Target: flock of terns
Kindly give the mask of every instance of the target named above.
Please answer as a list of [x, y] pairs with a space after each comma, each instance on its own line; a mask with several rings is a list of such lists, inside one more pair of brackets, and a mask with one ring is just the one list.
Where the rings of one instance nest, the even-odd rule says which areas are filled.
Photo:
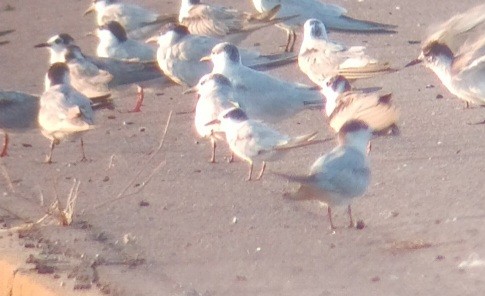
[[[99, 40], [95, 56], [85, 55], [69, 34], [61, 33], [34, 47], [50, 49], [50, 66], [45, 78], [45, 92], [39, 97], [12, 91], [0, 91], [0, 126], [2, 130], [15, 132], [39, 127], [43, 135], [52, 141], [46, 162], [51, 164], [54, 147], [65, 137], [79, 137], [83, 148], [82, 134], [94, 128], [94, 109], [105, 106], [112, 90], [123, 84], [138, 84], [138, 99], [134, 111], [139, 111], [143, 101], [143, 82], [155, 79], [181, 85], [185, 88], [184, 93], [196, 92], [198, 97], [194, 120], [197, 133], [212, 142], [211, 162], [215, 162], [216, 142], [226, 141], [234, 155], [250, 163], [247, 180], [252, 180], [253, 163], [262, 163], [258, 179], [263, 176], [267, 162], [280, 158], [288, 150], [321, 142], [315, 139], [316, 133], [292, 137], [275, 130], [271, 125], [307, 109], [325, 110], [326, 120], [337, 136], [338, 146], [314, 162], [307, 176], [278, 175], [301, 185], [298, 191], [286, 197], [297, 200], [316, 199], [326, 202], [331, 229], [335, 228], [332, 219], [331, 207], [338, 205], [347, 206], [350, 226], [354, 226], [350, 204], [353, 198], [363, 195], [371, 181], [368, 157], [372, 135], [398, 134], [399, 111], [392, 102], [390, 94], [366, 93], [352, 90], [351, 81], [397, 71], [388, 64], [368, 56], [363, 46], [348, 46], [328, 40], [327, 30], [364, 33], [396, 33], [395, 26], [350, 18], [342, 7], [315, 0], [252, 0], [257, 13], [248, 13], [229, 8], [202, 3], [198, 0], [182, 0], [179, 15], [160, 15], [139, 6], [112, 0], [95, 0], [84, 14], [95, 13], [98, 27], [93, 33]], [[485, 106], [485, 4], [453, 17], [435, 28], [423, 42], [420, 56], [406, 66], [422, 62], [435, 73], [452, 94], [470, 104]], [[285, 29], [288, 37], [284, 52], [266, 55], [236, 45], [255, 31], [273, 25]], [[261, 71], [295, 62], [315, 85], [303, 85], [281, 80]], [[303, 26], [303, 41], [298, 53], [293, 53], [298, 30]], [[7, 155], [8, 136], [5, 131], [4, 147], [0, 156]], [[156, 50], [150, 43], [159, 45]]]

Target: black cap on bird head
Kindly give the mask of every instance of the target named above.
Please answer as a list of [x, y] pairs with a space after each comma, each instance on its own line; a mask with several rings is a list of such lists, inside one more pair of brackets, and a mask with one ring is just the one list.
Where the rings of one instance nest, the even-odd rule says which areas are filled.
[[248, 116], [246, 114], [241, 108], [235, 107], [233, 108], [232, 108], [227, 111], [222, 116], [222, 118], [226, 119], [229, 118], [238, 121], [243, 121], [248, 120]]
[[45, 47], [50, 47], [54, 45], [55, 44], [60, 45], [58, 44], [69, 45], [74, 43], [74, 38], [70, 35], [66, 33], [62, 33], [52, 37], [46, 42], [35, 45], [34, 47], [38, 48]]
[[[329, 79], [326, 84], [327, 84], [327, 87], [331, 87], [332, 90], [336, 92], [344, 92], [349, 91], [351, 90], [351, 86], [350, 83], [344, 76], [340, 75], [336, 75]], [[340, 87], [343, 86], [343, 88]]]
[[183, 25], [181, 25], [174, 23], [169, 23], [165, 25], [161, 28], [160, 35], [163, 35], [170, 31], [174, 31], [177, 35], [185, 36], [190, 34], [190, 33], [187, 27]]
[[360, 120], [349, 120], [351, 121], [347, 121], [340, 129], [338, 133], [339, 137], [345, 137], [345, 135], [363, 130], [369, 130], [369, 127], [364, 121]]
[[120, 42], [123, 42], [127, 40], [127, 34], [125, 29], [119, 22], [115, 21], [109, 21], [109, 22], [100, 26], [99, 29], [109, 30]]
[[309, 21], [311, 29], [311, 35], [314, 37], [320, 37], [327, 34], [325, 32], [321, 22], [315, 19], [313, 19]]
[[53, 85], [63, 84], [65, 80], [65, 76], [69, 74], [69, 70], [68, 66], [64, 63], [63, 63], [58, 62], [51, 65], [47, 73], [48, 79], [50, 80], [50, 84]]
[[206, 80], [213, 80], [219, 85], [233, 86], [232, 85], [232, 84], [228, 78], [222, 74], [218, 73], [213, 73], [215, 74], [209, 74], [209, 75]]
[[217, 45], [213, 48], [212, 53], [213, 54], [219, 54], [223, 52], [224, 52], [228, 55], [229, 60], [235, 63], [239, 63], [241, 60], [238, 48], [234, 45], [230, 43], [226, 42]]
[[453, 57], [454, 55], [450, 48], [446, 45], [438, 42], [439, 41], [434, 41], [429, 44], [424, 47], [423, 47], [422, 51], [424, 56], [426, 57], [433, 56], [442, 56]]

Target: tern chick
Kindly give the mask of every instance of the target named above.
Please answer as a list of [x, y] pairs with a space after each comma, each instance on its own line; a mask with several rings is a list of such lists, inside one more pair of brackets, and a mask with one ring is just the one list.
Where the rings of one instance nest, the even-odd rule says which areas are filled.
[[308, 19], [304, 25], [304, 38], [300, 50], [298, 58], [298, 63], [301, 70], [315, 83], [319, 85], [327, 78], [336, 75], [342, 75], [351, 80], [371, 77], [385, 73], [394, 72], [394, 71], [387, 62], [380, 62], [366, 55], [364, 46], [353, 46], [349, 47], [329, 41], [324, 24], [320, 21], [316, 19]]
[[379, 95], [375, 93], [367, 93], [352, 91], [349, 81], [342, 76], [338, 75], [328, 79], [322, 85], [322, 93], [326, 99], [325, 111], [331, 128], [337, 133], [346, 122], [357, 119], [366, 123], [375, 134], [386, 134], [390, 132], [394, 134], [400, 133], [397, 124], [399, 117], [399, 110], [392, 102], [391, 98], [392, 94]]

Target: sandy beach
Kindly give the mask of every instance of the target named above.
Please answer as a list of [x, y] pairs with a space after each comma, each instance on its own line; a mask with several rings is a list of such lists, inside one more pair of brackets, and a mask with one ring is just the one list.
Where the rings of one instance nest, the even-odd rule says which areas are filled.
[[[126, 86], [113, 91], [115, 109], [96, 112], [96, 128], [84, 136], [87, 162], [78, 162], [81, 156], [78, 142], [65, 141], [55, 148], [53, 165], [42, 164], [50, 143], [37, 129], [12, 135], [9, 156], [0, 159], [0, 261], [33, 256], [51, 271], [39, 277], [41, 281], [59, 291], [57, 295], [184, 295], [188, 296], [245, 295], [481, 295], [485, 293], [485, 164], [485, 125], [473, 124], [485, 120], [485, 108], [468, 108], [444, 87], [433, 73], [421, 66], [400, 69], [419, 55], [421, 40], [430, 25], [441, 22], [482, 2], [478, 0], [451, 1], [333, 0], [344, 7], [352, 17], [397, 25], [398, 34], [378, 35], [331, 33], [330, 38], [346, 44], [367, 46], [369, 55], [387, 61], [401, 71], [356, 82], [356, 87], [380, 87], [382, 93], [392, 92], [394, 102], [401, 109], [400, 135], [373, 139], [371, 155], [372, 181], [367, 193], [353, 203], [354, 218], [365, 221], [364, 230], [348, 229], [345, 209], [336, 207], [334, 221], [340, 228], [330, 231], [324, 206], [315, 201], [297, 203], [284, 200], [282, 195], [298, 187], [268, 172], [261, 181], [246, 182], [247, 164], [240, 160], [230, 164], [225, 161], [230, 152], [225, 145], [219, 145], [216, 165], [209, 163], [210, 142], [196, 138], [192, 112], [197, 101], [193, 94], [182, 95], [183, 87], [152, 84], [146, 91], [142, 113], [128, 113], [135, 103], [136, 85]], [[84, 35], [95, 28], [94, 15], [81, 16], [91, 0], [7, 0], [0, 3], [0, 31], [11, 29], [16, 31], [0, 38], [10, 43], [0, 46], [0, 88], [41, 95], [48, 62], [48, 50], [32, 48], [57, 33], [70, 33], [86, 53], [95, 54], [96, 39]], [[75, 181], [81, 181], [72, 225], [62, 227], [51, 218], [20, 235], [6, 229], [41, 219], [57, 195], [63, 205]], [[270, 171], [292, 174], [306, 174], [314, 160], [334, 147], [334, 141], [291, 151], [283, 160], [268, 165]], [[278, 129], [292, 135], [318, 131], [321, 139], [333, 136], [320, 111], [306, 111], [277, 125]], [[252, 35], [242, 44], [265, 53], [278, 52], [286, 40], [285, 32], [271, 26]], [[268, 72], [283, 79], [312, 84], [294, 63]], [[138, 0], [132, 2], [163, 13], [178, 13], [179, 1]], [[251, 1], [206, 1], [254, 12]], [[22, 270], [33, 275], [39, 272], [33, 263], [24, 263]], [[301, 44], [301, 31], [296, 48]]]

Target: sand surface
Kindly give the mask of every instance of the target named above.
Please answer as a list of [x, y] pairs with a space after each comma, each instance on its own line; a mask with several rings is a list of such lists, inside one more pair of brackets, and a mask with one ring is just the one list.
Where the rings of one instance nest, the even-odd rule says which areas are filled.
[[[329, 228], [325, 207], [315, 202], [292, 203], [282, 199], [282, 194], [297, 187], [269, 173], [259, 182], [245, 182], [247, 165], [241, 161], [226, 164], [227, 148], [220, 144], [217, 164], [208, 163], [210, 143], [196, 138], [193, 121], [194, 96], [180, 94], [184, 88], [156, 86], [147, 90], [142, 113], [126, 113], [134, 104], [136, 86], [125, 87], [114, 92], [116, 109], [96, 113], [96, 129], [85, 135], [86, 154], [91, 161], [80, 163], [79, 142], [64, 142], [54, 150], [54, 165], [42, 164], [50, 142], [37, 131], [11, 135], [9, 156], [1, 159], [0, 192], [0, 217], [3, 229], [41, 218], [57, 194], [63, 204], [75, 179], [81, 182], [73, 224], [67, 228], [49, 222], [18, 237], [1, 232], [0, 247], [38, 256], [54, 268], [54, 274], [44, 275], [56, 285], [63, 281], [66, 295], [74, 286], [116, 295], [481, 295], [485, 292], [485, 152], [484, 125], [469, 125], [485, 119], [484, 108], [464, 109], [464, 104], [451, 95], [431, 72], [419, 66], [376, 78], [358, 82], [359, 87], [381, 87], [383, 93], [393, 92], [395, 102], [401, 109], [401, 136], [374, 139], [371, 156], [373, 180], [368, 193], [353, 204], [354, 217], [366, 222], [363, 230], [340, 228], [333, 232]], [[70, 33], [87, 53], [94, 54], [95, 40], [83, 35], [94, 28], [93, 16], [81, 17], [90, 1], [71, 0], [17, 1], [7, 0], [0, 3], [0, 30], [15, 29], [14, 33], [0, 38], [11, 42], [0, 47], [0, 89], [41, 94], [43, 87], [43, 77], [48, 66], [48, 51], [33, 49], [35, 45], [60, 32]], [[452, 1], [336, 0], [332, 2], [345, 6], [353, 17], [398, 25], [399, 34], [378, 36], [331, 34], [332, 38], [347, 44], [368, 46], [369, 53], [400, 68], [419, 54], [419, 44], [413, 43], [423, 37], [429, 25], [442, 21], [481, 2], [477, 0]], [[315, 159], [332, 148], [334, 142], [327, 143], [290, 152], [282, 161], [268, 165], [270, 169], [279, 172], [305, 174]], [[293, 135], [319, 130], [321, 138], [331, 136], [320, 111], [305, 112], [278, 125], [279, 129]], [[244, 45], [258, 44], [261, 52], [275, 52], [285, 40], [284, 32], [272, 27], [251, 36]], [[270, 72], [284, 79], [310, 83], [294, 63]], [[139, 0], [138, 4], [163, 12], [177, 12], [178, 1]], [[252, 11], [250, 1], [210, 1]], [[344, 209], [335, 209], [335, 222], [341, 226], [348, 224]], [[171, 110], [172, 115], [162, 148], [158, 149]], [[11, 180], [12, 188], [5, 177], [5, 171]], [[5, 12], [7, 3], [14, 8]]]

